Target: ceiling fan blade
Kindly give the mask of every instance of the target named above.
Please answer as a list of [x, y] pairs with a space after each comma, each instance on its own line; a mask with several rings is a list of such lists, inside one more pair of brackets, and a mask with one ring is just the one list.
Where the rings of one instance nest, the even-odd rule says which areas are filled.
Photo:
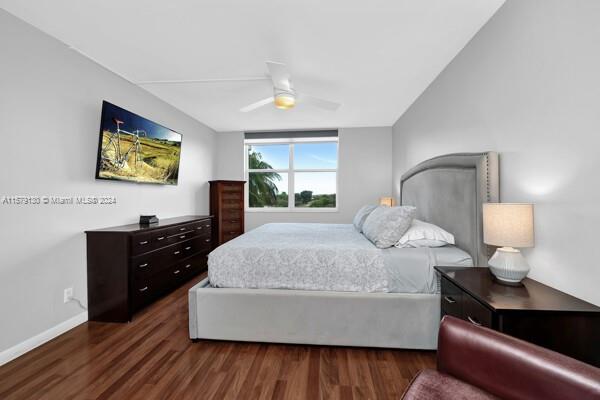
[[282, 63], [268, 61], [266, 62], [269, 72], [269, 74], [272, 80], [274, 87], [281, 90], [287, 91], [291, 90], [290, 74], [288, 70], [286, 65]]
[[266, 98], [246, 106], [240, 109], [241, 112], [249, 112], [273, 102], [274, 101], [274, 97], [269, 97], [267, 98]]
[[139, 81], [135, 84], [142, 85], [169, 84], [190, 84], [213, 83], [230, 82], [259, 81], [268, 80], [271, 78], [265, 77], [234, 77], [230, 78], [217, 78], [195, 79], [173, 80], [165, 80], [143, 81]]
[[305, 94], [298, 94], [298, 98], [299, 102], [310, 104], [317, 107], [330, 111], [336, 111], [341, 105], [341, 104], [309, 95]]

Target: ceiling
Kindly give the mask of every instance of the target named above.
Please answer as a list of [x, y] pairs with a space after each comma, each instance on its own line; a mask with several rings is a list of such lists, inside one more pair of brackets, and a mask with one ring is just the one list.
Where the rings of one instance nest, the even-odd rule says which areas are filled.
[[273, 94], [269, 80], [176, 84], [141, 85], [147, 90], [186, 113], [218, 131], [369, 126], [391, 126], [495, 12], [503, 4], [503, 0], [376, 0], [366, 1], [344, 0], [255, 0], [104, 0], [100, 1], [58, 0], [46, 1], [0, 0], [0, 7], [64, 42], [132, 82], [148, 81], [252, 77], [265, 77], [267, 59], [288, 64], [295, 87], [298, 91], [342, 103], [337, 111], [331, 112], [299, 104], [293, 110], [283, 111], [268, 105], [252, 113], [240, 113], [239, 108]]

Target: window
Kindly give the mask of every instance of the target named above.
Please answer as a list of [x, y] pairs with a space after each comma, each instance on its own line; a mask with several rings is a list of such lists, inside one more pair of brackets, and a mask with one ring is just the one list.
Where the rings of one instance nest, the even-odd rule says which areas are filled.
[[246, 179], [248, 183], [246, 206], [248, 210], [323, 211], [337, 210], [337, 180], [338, 150], [337, 131], [333, 137], [330, 131], [326, 131], [329, 136], [307, 137], [287, 137], [249, 138], [247, 133], [245, 142], [246, 172]]

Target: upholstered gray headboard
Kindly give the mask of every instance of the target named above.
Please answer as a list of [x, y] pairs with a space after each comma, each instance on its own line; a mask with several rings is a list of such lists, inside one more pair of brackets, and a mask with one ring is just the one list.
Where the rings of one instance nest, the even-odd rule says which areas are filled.
[[488, 255], [487, 248], [483, 241], [482, 212], [482, 202], [499, 202], [499, 177], [498, 154], [494, 152], [462, 153], [439, 156], [423, 162], [406, 172], [401, 178], [400, 201], [401, 205], [414, 205], [417, 209], [417, 218], [437, 225], [450, 232], [455, 236], [457, 246], [470, 253], [475, 266], [487, 266]]

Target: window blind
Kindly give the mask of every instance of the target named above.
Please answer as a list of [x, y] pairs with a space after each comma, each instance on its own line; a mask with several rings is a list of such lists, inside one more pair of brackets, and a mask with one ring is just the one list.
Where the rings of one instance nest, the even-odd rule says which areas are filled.
[[245, 132], [245, 139], [249, 140], [266, 139], [290, 139], [313, 138], [338, 138], [338, 130], [307, 130], [305, 131], [274, 131], [252, 132]]

